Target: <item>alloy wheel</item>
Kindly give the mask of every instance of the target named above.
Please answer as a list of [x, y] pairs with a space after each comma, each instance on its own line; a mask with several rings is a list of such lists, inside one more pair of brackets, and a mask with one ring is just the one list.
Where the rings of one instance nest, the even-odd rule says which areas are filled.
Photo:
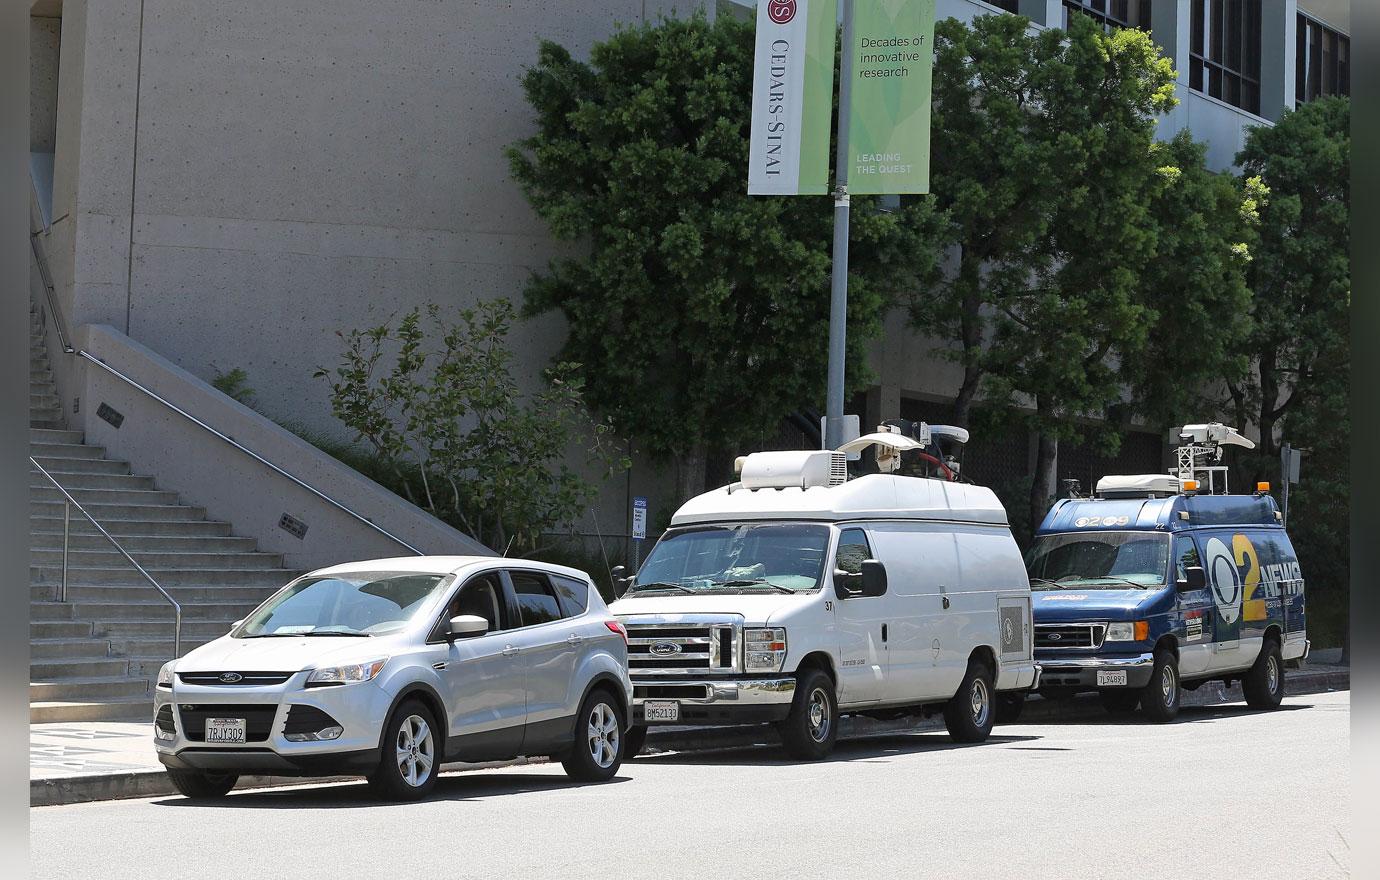
[[396, 740], [396, 756], [398, 768], [403, 781], [413, 788], [421, 786], [430, 778], [435, 762], [435, 747], [433, 734], [427, 722], [418, 715], [410, 715], [401, 723]]
[[595, 764], [601, 768], [607, 768], [612, 765], [618, 754], [619, 740], [621, 733], [616, 712], [605, 703], [601, 702], [595, 705], [588, 720], [588, 740], [591, 756]]

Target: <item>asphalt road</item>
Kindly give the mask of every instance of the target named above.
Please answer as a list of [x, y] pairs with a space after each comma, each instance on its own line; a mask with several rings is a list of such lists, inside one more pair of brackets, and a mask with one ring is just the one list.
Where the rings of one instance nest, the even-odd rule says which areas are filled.
[[31, 876], [211, 880], [282, 878], [515, 877], [761, 878], [846, 876], [943, 878], [1130, 877], [1148, 876], [1322, 878], [1350, 875], [1349, 693], [1287, 697], [1284, 709], [1256, 713], [1239, 704], [1183, 710], [1179, 723], [1163, 726], [1100, 719], [1000, 726], [986, 744], [957, 747], [942, 732], [886, 736], [842, 743], [831, 761], [793, 764], [764, 749], [656, 756], [626, 764], [614, 782], [596, 786], [569, 785], [557, 765], [537, 765], [443, 776], [431, 801], [386, 806], [370, 801], [362, 785], [346, 784], [237, 793], [210, 807], [170, 798], [31, 808]]

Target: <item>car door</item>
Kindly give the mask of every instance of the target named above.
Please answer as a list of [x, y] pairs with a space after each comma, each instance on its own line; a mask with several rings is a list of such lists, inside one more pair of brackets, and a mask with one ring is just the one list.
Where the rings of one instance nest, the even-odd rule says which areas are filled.
[[1188, 583], [1188, 568], [1203, 567], [1201, 553], [1191, 534], [1180, 534], [1174, 538], [1173, 550], [1175, 587], [1181, 624], [1179, 669], [1181, 676], [1190, 677], [1207, 672], [1213, 661], [1212, 643], [1215, 609], [1210, 585], [1206, 584], [1197, 589], [1185, 589], [1180, 586]]
[[[848, 596], [836, 591], [837, 600], [834, 604], [835, 625], [839, 643], [838, 666], [841, 703], [851, 705], [881, 700], [886, 688], [888, 666], [886, 596]], [[833, 569], [860, 578], [863, 560], [875, 558], [867, 535], [862, 528], [850, 527], [842, 530], [838, 538]]]
[[[446, 656], [437, 669], [445, 688], [444, 698], [448, 712], [448, 753], [466, 760], [482, 760], [520, 754], [527, 715], [527, 691], [525, 661], [513, 646], [513, 633], [502, 581], [497, 571], [474, 576], [464, 583], [452, 598], [428, 641], [448, 643]], [[481, 616], [490, 622], [490, 629], [484, 635], [447, 640], [444, 629], [451, 617], [466, 614]]]
[[1243, 653], [1241, 649], [1242, 607], [1247, 586], [1232, 550], [1232, 537], [1228, 532], [1203, 536], [1203, 554], [1211, 601], [1212, 647], [1209, 670], [1213, 672], [1227, 671], [1241, 667]]
[[527, 736], [530, 743], [545, 742], [569, 732], [576, 709], [569, 706], [571, 687], [580, 653], [587, 639], [575, 631], [565, 618], [557, 592], [546, 573], [533, 570], [509, 569], [505, 573], [519, 617], [520, 626], [511, 633], [513, 643], [524, 659], [527, 676]]

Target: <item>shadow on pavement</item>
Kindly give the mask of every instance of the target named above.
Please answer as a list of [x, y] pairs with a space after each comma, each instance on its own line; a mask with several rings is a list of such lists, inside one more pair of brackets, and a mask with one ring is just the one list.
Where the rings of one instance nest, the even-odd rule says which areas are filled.
[[972, 748], [1038, 740], [1042, 737], [1030, 735], [992, 735], [983, 743], [962, 744], [953, 742], [947, 733], [902, 733], [871, 736], [839, 741], [831, 755], [819, 761], [796, 761], [786, 756], [778, 743], [765, 742], [759, 745], [727, 748], [704, 752], [677, 752], [642, 755], [636, 763], [717, 766], [755, 766], [873, 761], [904, 755]]
[[[1067, 702], [1068, 708], [1067, 714], [1036, 718], [1023, 718], [1002, 727], [1047, 726], [1157, 726], [1157, 722], [1149, 721], [1139, 710], [1130, 714], [1113, 714], [1102, 708], [1095, 697], [1090, 699], [1077, 698]], [[1274, 709], [1255, 709], [1243, 704], [1235, 703], [1209, 706], [1182, 706], [1175, 721], [1169, 724], [1208, 722], [1228, 718], [1251, 716], [1310, 709], [1314, 708], [1312, 704], [1287, 703]]]
[[482, 772], [442, 773], [429, 797], [417, 802], [389, 802], [376, 799], [364, 782], [331, 784], [318, 787], [295, 786], [276, 790], [246, 790], [213, 800], [196, 801], [178, 796], [154, 801], [157, 806], [184, 808], [219, 809], [245, 809], [380, 808], [438, 801], [477, 802], [493, 797], [593, 786], [610, 785], [628, 781], [628, 777], [616, 776], [607, 783], [579, 783], [571, 781], [557, 766], [550, 776], [523, 775]]

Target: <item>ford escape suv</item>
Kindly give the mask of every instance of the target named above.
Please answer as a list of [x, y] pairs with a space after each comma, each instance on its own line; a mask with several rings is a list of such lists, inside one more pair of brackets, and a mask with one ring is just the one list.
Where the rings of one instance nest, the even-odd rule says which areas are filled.
[[154, 723], [156, 751], [178, 791], [191, 798], [213, 798], [229, 792], [240, 774], [298, 775], [365, 775], [376, 793], [387, 799], [421, 799], [433, 788], [442, 762], [502, 760], [519, 756], [553, 756], [578, 781], [611, 779], [622, 761], [632, 693], [627, 667], [626, 634], [583, 572], [545, 563], [481, 557], [413, 557], [352, 563], [314, 571], [288, 584], [223, 636], [162, 667], [157, 680]]

